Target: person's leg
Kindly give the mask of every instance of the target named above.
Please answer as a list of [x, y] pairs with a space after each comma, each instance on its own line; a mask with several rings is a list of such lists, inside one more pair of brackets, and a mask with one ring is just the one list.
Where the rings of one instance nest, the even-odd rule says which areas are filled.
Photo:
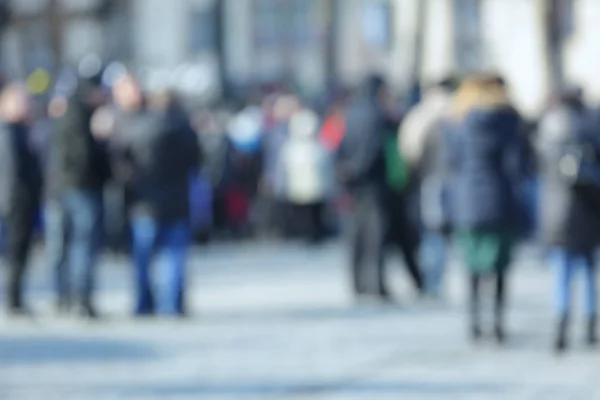
[[76, 293], [81, 311], [91, 318], [96, 316], [92, 299], [95, 281], [95, 262], [101, 239], [102, 227], [101, 198], [99, 193], [83, 191], [73, 191], [64, 196], [64, 206], [71, 224], [69, 253], [68, 258], [72, 276], [72, 283]]
[[402, 253], [406, 267], [416, 289], [422, 294], [424, 290], [424, 281], [421, 269], [419, 265], [419, 243], [420, 241], [419, 234], [412, 221], [409, 217], [408, 208], [409, 203], [404, 196], [388, 193], [386, 199], [386, 212], [389, 219], [389, 233], [388, 240], [399, 247]]
[[160, 239], [161, 249], [165, 256], [164, 265], [161, 265], [161, 290], [158, 291], [158, 310], [161, 314], [170, 315], [184, 315], [185, 311], [185, 301], [186, 267], [187, 262], [188, 250], [190, 243], [190, 230], [188, 224], [184, 221], [174, 222], [161, 228]]
[[470, 310], [471, 338], [474, 340], [478, 340], [482, 336], [481, 325], [480, 295], [482, 278], [481, 274], [477, 273], [471, 273], [469, 277], [470, 297]]
[[583, 255], [581, 258], [581, 268], [583, 269], [585, 276], [585, 301], [587, 324], [586, 340], [589, 345], [593, 345], [597, 343], [598, 339], [597, 334], [597, 283], [596, 268], [594, 262], [594, 257], [591, 255]]
[[23, 282], [28, 260], [31, 244], [34, 226], [34, 211], [30, 204], [24, 203], [14, 208], [8, 217], [6, 223], [6, 228], [8, 237], [7, 250], [7, 260], [9, 269], [9, 273], [7, 282], [8, 308], [11, 313], [21, 313], [26, 311], [23, 300]]
[[148, 315], [154, 313], [154, 301], [151, 288], [150, 267], [155, 247], [158, 234], [158, 224], [154, 218], [147, 216], [138, 216], [133, 218], [132, 223], [133, 245], [133, 255], [135, 279], [134, 280], [136, 286], [135, 290], [136, 296], [134, 313], [137, 315]]
[[325, 236], [325, 225], [323, 220], [324, 216], [324, 203], [319, 202], [313, 204], [309, 206], [310, 230], [309, 235], [311, 243], [318, 243], [322, 241]]
[[46, 259], [49, 265], [49, 269], [54, 275], [57, 294], [57, 305], [59, 311], [65, 311], [69, 309], [71, 304], [71, 289], [69, 283], [69, 274], [65, 248], [67, 221], [63, 207], [59, 201], [52, 201], [47, 204], [45, 208], [45, 248]]
[[505, 310], [506, 292], [506, 279], [507, 281], [506, 273], [507, 275], [506, 269], [503, 268], [496, 271], [495, 276], [496, 281], [495, 296], [495, 302], [494, 313], [495, 323], [494, 327], [495, 331], [495, 335], [497, 339], [500, 343], [504, 342], [505, 338], [504, 319]]
[[573, 268], [571, 255], [566, 250], [560, 249], [554, 249], [550, 255], [550, 260], [555, 271], [555, 288], [556, 302], [555, 306], [558, 319], [558, 330], [555, 344], [556, 350], [561, 351], [565, 349], [567, 345], [567, 330], [570, 311], [572, 270]]
[[426, 291], [431, 295], [436, 297], [441, 294], [443, 279], [446, 263], [446, 255], [447, 251], [446, 244], [446, 239], [441, 233], [429, 231], [425, 233], [423, 240], [421, 251], [421, 256], [422, 264], [425, 268], [425, 282]]
[[365, 280], [365, 271], [363, 241], [363, 237], [365, 234], [365, 209], [359, 197], [354, 198], [353, 212], [349, 237], [349, 248], [352, 270], [353, 289], [355, 295], [367, 294], [369, 290], [368, 284]]
[[364, 266], [368, 275], [367, 283], [369, 288], [369, 292], [377, 295], [387, 300], [391, 296], [388, 285], [384, 259], [385, 246], [387, 231], [386, 215], [384, 205], [376, 193], [374, 193], [367, 198], [365, 214], [365, 231], [362, 238], [363, 242], [364, 256]]

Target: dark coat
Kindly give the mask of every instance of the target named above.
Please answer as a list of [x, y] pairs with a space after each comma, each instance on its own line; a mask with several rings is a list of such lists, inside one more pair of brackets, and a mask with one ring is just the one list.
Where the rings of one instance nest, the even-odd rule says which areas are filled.
[[62, 195], [65, 191], [74, 189], [101, 192], [111, 175], [108, 153], [106, 147], [94, 138], [91, 131], [91, 119], [95, 108], [87, 104], [78, 94], [69, 99], [67, 111], [61, 116], [53, 120], [53, 133], [50, 140], [50, 148], [47, 161], [46, 181], [46, 191], [49, 198]]
[[5, 216], [9, 214], [17, 207], [23, 205], [34, 207], [38, 202], [41, 189], [41, 173], [39, 167], [39, 161], [29, 146], [28, 129], [24, 124], [1, 124], [0, 129], [0, 216]]
[[567, 146], [577, 142], [596, 143], [597, 138], [593, 138], [593, 132], [588, 129], [586, 112], [582, 105], [560, 104], [547, 111], [540, 124], [536, 145], [541, 175], [541, 232], [544, 242], [549, 246], [559, 246], [571, 251], [587, 253], [592, 252], [597, 243], [600, 221], [597, 210], [598, 206], [585, 197], [583, 193], [579, 191], [561, 174], [560, 167], [562, 158], [566, 153]]
[[131, 193], [131, 200], [134, 214], [147, 214], [167, 223], [188, 219], [190, 206], [189, 191], [190, 174], [201, 164], [200, 145], [186, 115], [179, 110], [170, 109], [160, 113], [145, 111], [127, 117], [119, 125], [121, 132], [120, 154], [116, 155], [117, 169]]
[[520, 169], [519, 159], [521, 150], [520, 117], [514, 109], [505, 104], [493, 102], [491, 106], [487, 104], [475, 105], [469, 110], [453, 129], [451, 160], [454, 178], [452, 193], [455, 226], [460, 229], [501, 229], [514, 228], [518, 218], [517, 202], [515, 200], [515, 186], [519, 179]]
[[384, 83], [377, 79], [370, 79], [363, 92], [348, 108], [345, 114], [346, 126], [346, 132], [336, 155], [339, 174], [342, 183], [349, 191], [353, 191], [384, 187], [386, 182], [386, 175], [384, 153], [384, 145], [387, 132], [394, 127], [377, 97]]

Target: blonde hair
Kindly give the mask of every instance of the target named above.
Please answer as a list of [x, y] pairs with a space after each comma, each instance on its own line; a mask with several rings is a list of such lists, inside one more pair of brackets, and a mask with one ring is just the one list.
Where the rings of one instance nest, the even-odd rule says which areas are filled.
[[455, 95], [452, 103], [451, 112], [451, 116], [456, 119], [463, 119], [468, 113], [474, 109], [489, 109], [502, 107], [511, 105], [505, 85], [500, 77], [493, 75], [479, 75], [467, 78], [460, 86]]

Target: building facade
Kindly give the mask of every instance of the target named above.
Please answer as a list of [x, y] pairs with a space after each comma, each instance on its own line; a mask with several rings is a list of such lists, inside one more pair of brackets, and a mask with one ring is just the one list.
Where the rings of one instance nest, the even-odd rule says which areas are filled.
[[[292, 81], [308, 93], [318, 93], [332, 83], [354, 86], [374, 71], [385, 75], [396, 90], [405, 90], [417, 78], [428, 83], [451, 72], [487, 69], [502, 72], [511, 84], [515, 101], [525, 113], [535, 115], [543, 106], [551, 88], [548, 47], [547, 0], [112, 0], [12, 0], [14, 21], [4, 34], [2, 45], [2, 62], [5, 69], [23, 74], [38, 66], [50, 66], [60, 61], [75, 63], [89, 53], [96, 53], [108, 60], [122, 60], [138, 70], [148, 86], [174, 85], [193, 94], [216, 96], [225, 88], [279, 80]], [[595, 79], [600, 60], [595, 49], [600, 33], [595, 27], [600, 18], [600, 3], [596, 0], [555, 0], [569, 5], [568, 22], [570, 28], [563, 56], [565, 77], [585, 86], [592, 98], [600, 100], [600, 79]]]

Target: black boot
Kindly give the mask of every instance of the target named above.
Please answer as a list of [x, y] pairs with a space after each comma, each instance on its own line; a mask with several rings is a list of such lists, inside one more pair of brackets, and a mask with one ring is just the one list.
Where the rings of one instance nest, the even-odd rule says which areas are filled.
[[587, 334], [587, 344], [590, 346], [594, 346], [598, 343], [597, 328], [597, 318], [598, 317], [594, 316], [588, 319]]
[[502, 323], [497, 322], [495, 325], [494, 335], [498, 344], [503, 345], [506, 341], [506, 334]]
[[568, 341], [567, 337], [568, 319], [567, 317], [562, 317], [559, 322], [557, 335], [555, 345], [555, 351], [558, 353], [563, 353], [567, 349]]
[[479, 342], [482, 339], [483, 333], [481, 329], [479, 324], [472, 324], [470, 333], [471, 337], [470, 337], [472, 342], [475, 343]]

